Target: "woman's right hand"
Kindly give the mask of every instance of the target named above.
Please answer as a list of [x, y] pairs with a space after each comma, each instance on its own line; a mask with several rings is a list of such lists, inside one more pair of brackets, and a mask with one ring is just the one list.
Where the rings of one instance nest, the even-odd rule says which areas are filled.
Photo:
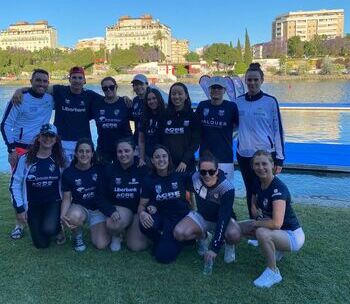
[[27, 221], [27, 214], [25, 210], [24, 212], [20, 213], [18, 213], [16, 214], [16, 218], [19, 224], [22, 224], [23, 226], [26, 225]]
[[61, 222], [62, 224], [70, 229], [76, 229], [77, 227], [77, 226], [70, 224], [69, 218], [65, 215], [61, 215]]
[[23, 98], [23, 94], [22, 89], [17, 89], [12, 97], [11, 102], [14, 104], [12, 105], [18, 106], [22, 104]]
[[142, 167], [142, 166], [146, 165], [146, 163], [144, 159], [140, 158], [139, 161], [138, 167]]
[[154, 221], [151, 215], [148, 213], [144, 211], [142, 211], [139, 216], [140, 221], [143, 227], [147, 229], [151, 228], [153, 225]]

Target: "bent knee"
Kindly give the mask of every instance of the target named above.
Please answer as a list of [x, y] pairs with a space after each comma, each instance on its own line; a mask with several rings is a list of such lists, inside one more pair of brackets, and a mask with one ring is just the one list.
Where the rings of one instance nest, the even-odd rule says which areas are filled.
[[271, 240], [271, 230], [266, 228], [261, 228], [263, 227], [256, 229], [256, 237], [258, 241], [263, 242]]
[[97, 248], [95, 249], [101, 250], [105, 249], [109, 244], [109, 241], [107, 240], [95, 240], [97, 241], [93, 241], [93, 245]]
[[226, 239], [228, 243], [233, 243], [235, 244], [239, 242], [241, 238], [241, 234], [239, 230], [230, 230], [225, 233], [225, 239]]

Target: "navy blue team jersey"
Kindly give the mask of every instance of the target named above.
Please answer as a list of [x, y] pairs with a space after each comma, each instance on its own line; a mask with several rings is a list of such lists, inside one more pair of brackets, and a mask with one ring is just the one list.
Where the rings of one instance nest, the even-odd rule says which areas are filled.
[[285, 184], [275, 176], [268, 188], [263, 190], [259, 181], [254, 185], [253, 192], [256, 195], [258, 208], [262, 210], [264, 217], [268, 218], [272, 218], [273, 210], [273, 201], [280, 200], [286, 201], [286, 207], [283, 224], [281, 228], [283, 230], [294, 230], [300, 227], [298, 220], [291, 205], [291, 196], [289, 191]]
[[161, 139], [160, 136], [162, 135], [160, 134], [161, 120], [162, 118], [158, 115], [153, 115], [146, 121], [142, 121], [140, 125], [139, 131], [143, 133], [144, 134], [145, 142], [145, 155], [146, 155], [151, 158], [152, 156], [153, 149], [155, 145], [160, 143]]
[[169, 219], [183, 217], [188, 214], [190, 207], [189, 203], [186, 199], [186, 190], [189, 190], [189, 178], [187, 174], [174, 172], [169, 175], [164, 177], [153, 174], [146, 176], [142, 188], [141, 197], [149, 200], [152, 205], [156, 206], [160, 214], [167, 216]]
[[132, 134], [129, 122], [131, 118], [131, 110], [126, 105], [123, 98], [120, 97], [115, 103], [106, 103], [102, 97], [99, 103], [93, 103], [92, 108], [92, 118], [95, 120], [98, 134], [97, 145], [97, 150], [107, 153], [111, 153], [115, 154], [115, 143], [120, 139], [126, 137], [133, 135]]
[[125, 207], [129, 209], [134, 213], [136, 213], [140, 198], [141, 186], [144, 178], [148, 171], [147, 166], [137, 167], [139, 160], [135, 158], [133, 165], [127, 169], [123, 169], [118, 162], [116, 163], [106, 165], [104, 169], [103, 175], [99, 184], [99, 207], [102, 213], [109, 217], [115, 210], [115, 205]]
[[63, 141], [76, 141], [82, 138], [91, 138], [90, 127], [89, 122], [91, 118], [91, 107], [94, 102], [100, 102], [101, 96], [93, 91], [89, 90], [84, 90], [79, 94], [72, 93], [69, 86], [55, 85], [53, 87], [53, 95], [55, 103], [55, 116], [54, 123], [58, 130], [58, 133]]
[[72, 196], [72, 203], [80, 205], [88, 209], [93, 210], [97, 209], [96, 195], [97, 181], [101, 174], [102, 169], [101, 166], [95, 165], [87, 170], [81, 170], [77, 168], [73, 165], [72, 165], [65, 169], [62, 175], [62, 183], [61, 188], [62, 192], [71, 192]]
[[61, 200], [59, 189], [59, 182], [61, 174], [59, 167], [54, 161], [51, 157], [43, 159], [37, 157], [34, 162], [30, 167], [29, 172], [26, 178], [27, 199], [30, 204], [46, 204], [54, 202]]
[[201, 122], [201, 130], [200, 153], [208, 150], [217, 158], [220, 163], [233, 163], [233, 145], [232, 147], [233, 139], [233, 132], [238, 126], [238, 111], [237, 106], [235, 103], [224, 100], [221, 105], [212, 105], [210, 99], [199, 103], [196, 112]]
[[137, 143], [138, 145], [138, 131], [140, 127], [142, 114], [143, 114], [144, 100], [142, 99], [138, 96], [137, 96], [133, 99], [132, 110], [132, 117], [135, 123], [134, 140], [136, 145]]

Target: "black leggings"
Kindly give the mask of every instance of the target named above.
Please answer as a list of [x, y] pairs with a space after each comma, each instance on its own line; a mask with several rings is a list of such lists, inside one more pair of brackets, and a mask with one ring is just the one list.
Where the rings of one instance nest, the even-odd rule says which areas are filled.
[[49, 247], [51, 237], [57, 235], [59, 232], [61, 227], [60, 224], [60, 215], [61, 201], [44, 204], [31, 204], [29, 201], [27, 216], [28, 224], [30, 231], [33, 243], [36, 248], [45, 248]]
[[175, 261], [177, 257], [180, 253], [182, 249], [184, 244], [176, 240], [173, 235], [173, 231], [176, 225], [183, 217], [179, 217], [178, 219], [170, 219], [165, 216], [161, 215], [158, 212], [152, 215], [154, 222], [152, 227], [148, 229], [142, 226], [140, 222], [140, 229], [147, 237], [153, 241], [153, 253], [156, 260], [161, 263], [167, 264]]

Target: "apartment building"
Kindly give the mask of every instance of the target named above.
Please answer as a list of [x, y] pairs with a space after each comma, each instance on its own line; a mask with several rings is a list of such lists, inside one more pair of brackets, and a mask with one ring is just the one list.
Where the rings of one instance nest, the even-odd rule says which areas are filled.
[[299, 36], [302, 41], [308, 41], [312, 39], [314, 35], [324, 35], [329, 39], [337, 37], [344, 37], [344, 9], [336, 9], [333, 10], [303, 11], [291, 12], [276, 17], [272, 25], [272, 40], [287, 40], [292, 37]]
[[34, 23], [30, 23], [25, 21], [18, 22], [10, 25], [8, 29], [0, 31], [0, 49], [15, 48], [28, 50], [33, 51], [45, 48], [57, 48], [57, 30], [52, 26], [48, 25], [48, 21], [42, 20]]
[[171, 62], [175, 64], [181, 64], [186, 62], [185, 56], [189, 53], [189, 41], [187, 40], [178, 40], [174, 38], [172, 38], [171, 53]]
[[172, 44], [171, 39], [171, 29], [167, 26], [163, 24], [158, 20], [153, 19], [151, 15], [146, 14], [138, 18], [134, 18], [127, 16], [120, 17], [118, 21], [115, 25], [109, 26], [106, 29], [106, 46], [107, 50], [112, 50], [116, 47], [123, 49], [127, 49], [133, 45], [141, 45], [148, 44], [151, 46], [158, 46], [165, 56], [166, 61], [171, 61], [171, 48]]

